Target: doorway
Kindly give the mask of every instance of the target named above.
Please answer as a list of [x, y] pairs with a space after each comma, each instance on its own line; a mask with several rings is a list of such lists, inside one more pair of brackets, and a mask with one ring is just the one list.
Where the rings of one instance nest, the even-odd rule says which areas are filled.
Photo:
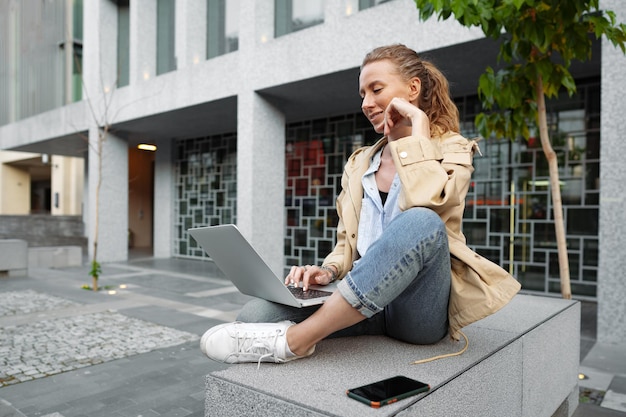
[[134, 257], [134, 255], [152, 256], [153, 250], [154, 174], [154, 152], [141, 150], [134, 147], [129, 147], [129, 167], [128, 190], [129, 194], [128, 203], [128, 237], [129, 257]]

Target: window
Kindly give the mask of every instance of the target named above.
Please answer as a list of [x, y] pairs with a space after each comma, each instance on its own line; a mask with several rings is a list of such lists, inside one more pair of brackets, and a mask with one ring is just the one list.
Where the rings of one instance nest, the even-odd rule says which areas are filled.
[[239, 4], [240, 0], [207, 0], [207, 59], [238, 50], [239, 11]]
[[346, 15], [350, 15], [357, 11], [358, 6], [358, 11], [370, 8], [378, 5], [384, 3], [391, 1], [392, 0], [346, 0]]
[[172, 71], [176, 69], [175, 45], [175, 0], [158, 0], [157, 7], [157, 75]]
[[372, 7], [391, 1], [392, 0], [359, 0], [359, 10], [363, 10]]
[[72, 5], [73, 9], [72, 14], [73, 19], [72, 23], [73, 45], [73, 58], [74, 56], [72, 67], [72, 95], [71, 100], [75, 102], [82, 100], [82, 50], [83, 28], [83, 0], [74, 0]]
[[304, 29], [324, 22], [324, 4], [323, 0], [275, 0], [275, 38], [286, 34]]
[[130, 57], [129, 53], [130, 41], [130, 23], [129, 0], [118, 0], [118, 32], [117, 55], [117, 86], [120, 87], [125, 86], [129, 84], [129, 75]]

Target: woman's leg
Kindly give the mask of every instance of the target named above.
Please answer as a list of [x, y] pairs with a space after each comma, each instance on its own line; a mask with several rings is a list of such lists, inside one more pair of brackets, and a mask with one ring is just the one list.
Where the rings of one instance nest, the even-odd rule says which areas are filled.
[[264, 325], [236, 326], [227, 326], [208, 332], [203, 338], [207, 351], [217, 350], [215, 355], [207, 354], [211, 357], [231, 362], [248, 361], [249, 357], [244, 358], [238, 353], [231, 353], [230, 347], [222, 346], [228, 340], [233, 349], [240, 350], [239, 346], [250, 346], [256, 349], [262, 344], [264, 354], [259, 356], [260, 360], [270, 360], [280, 362], [311, 354], [317, 342], [337, 331], [344, 331], [355, 325], [380, 314], [390, 336], [413, 343], [432, 343], [444, 337], [447, 327], [447, 308], [450, 285], [450, 269], [446, 230], [439, 216], [429, 209], [415, 208], [400, 214], [370, 248], [357, 265], [339, 285], [339, 289], [318, 309], [302, 322], [289, 326], [282, 323], [271, 329]]
[[246, 303], [242, 308], [237, 317], [237, 321], [252, 323], [273, 323], [287, 320], [297, 323], [303, 321], [314, 313], [320, 306], [315, 306], [300, 308], [285, 305], [258, 298], [254, 298]]
[[[386, 333], [390, 336], [407, 342], [424, 344], [433, 343], [444, 337], [447, 331], [448, 317], [447, 311], [451, 279], [448, 243], [445, 227], [439, 216], [431, 210], [423, 208], [414, 208], [399, 215], [339, 285], [340, 299], [331, 304], [332, 297], [316, 313], [299, 325], [291, 327], [287, 333], [287, 340], [294, 353], [304, 352], [320, 340], [334, 332], [379, 314], [383, 314]], [[361, 315], [353, 314], [346, 304]]]
[[396, 339], [415, 344], [430, 344], [438, 342], [448, 333], [448, 310], [451, 274], [449, 253], [447, 249], [447, 237], [446, 235], [445, 250], [439, 250], [433, 256], [432, 261], [426, 264], [417, 277], [400, 295], [384, 308], [386, 334]]
[[[302, 308], [297, 308], [276, 303], [262, 299], [254, 298], [245, 304], [237, 317], [237, 321], [249, 323], [275, 323], [283, 321], [290, 321], [295, 323], [299, 323], [305, 320], [321, 307], [320, 305]], [[384, 315], [379, 314], [349, 327], [340, 330], [327, 336], [331, 338], [338, 337], [346, 337], [362, 335], [386, 335]]]

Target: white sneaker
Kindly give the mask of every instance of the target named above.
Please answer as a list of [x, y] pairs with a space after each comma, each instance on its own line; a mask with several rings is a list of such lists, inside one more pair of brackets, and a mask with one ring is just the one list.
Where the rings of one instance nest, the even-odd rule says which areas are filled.
[[200, 341], [201, 351], [211, 359], [226, 363], [233, 363], [256, 362], [260, 365], [261, 362], [270, 362], [281, 363], [311, 355], [314, 351], [314, 346], [305, 356], [297, 356], [289, 350], [286, 339], [286, 330], [295, 323], [288, 321], [276, 323], [247, 323], [237, 322], [218, 325], [205, 332]]

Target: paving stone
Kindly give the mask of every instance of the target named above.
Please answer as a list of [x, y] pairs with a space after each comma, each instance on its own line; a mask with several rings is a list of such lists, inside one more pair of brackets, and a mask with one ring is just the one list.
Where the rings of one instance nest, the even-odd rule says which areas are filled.
[[[65, 372], [157, 349], [176, 345], [199, 339], [197, 335], [158, 325], [138, 319], [127, 317], [113, 310], [74, 317], [36, 321], [25, 325], [5, 327], [0, 335], [0, 350], [12, 353], [0, 356], [0, 369], [4, 369], [5, 376], [0, 378], [0, 386], [42, 378], [54, 373]], [[37, 306], [29, 304], [38, 303], [40, 308], [62, 308], [81, 304], [31, 291], [0, 293], [0, 303], [3, 307], [3, 314], [14, 314], [18, 312], [32, 312], [37, 310]]]
[[9, 316], [21, 314], [28, 314], [62, 308], [79, 306], [81, 304], [68, 300], [46, 294], [42, 294], [32, 290], [5, 292], [0, 293], [0, 316]]

